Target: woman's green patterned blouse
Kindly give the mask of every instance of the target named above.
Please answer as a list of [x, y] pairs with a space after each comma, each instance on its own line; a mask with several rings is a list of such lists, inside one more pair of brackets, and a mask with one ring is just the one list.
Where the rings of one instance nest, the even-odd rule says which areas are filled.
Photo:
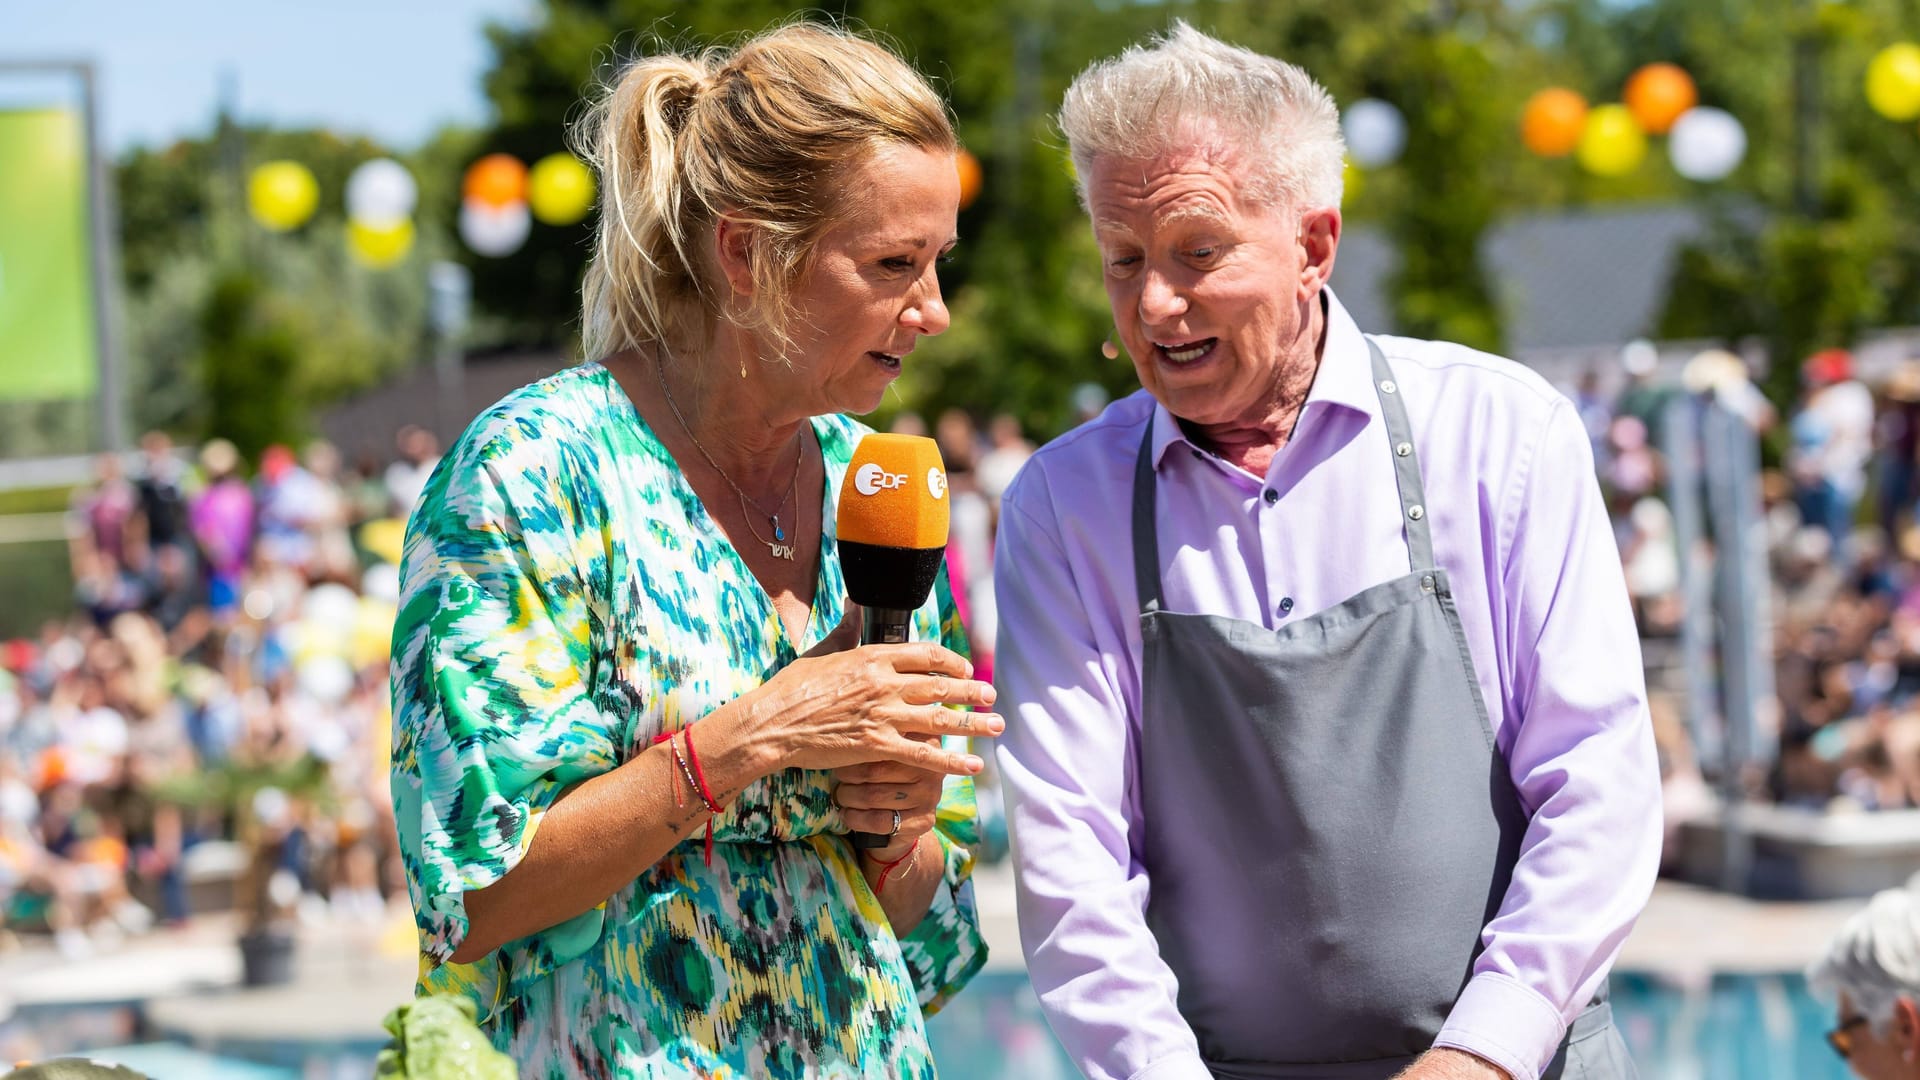
[[[467, 930], [461, 894], [496, 882], [516, 864], [556, 795], [570, 784], [617, 767], [660, 732], [677, 730], [764, 682], [838, 625], [847, 601], [832, 527], [837, 492], [862, 426], [836, 415], [813, 420], [828, 475], [818, 582], [805, 641], [791, 642], [770, 600], [606, 369], [587, 363], [520, 389], [475, 420], [437, 469], [408, 527], [393, 664], [394, 724], [392, 794], [423, 955], [419, 991], [470, 994], [495, 1044], [518, 1062], [522, 1077], [932, 1077], [922, 1017], [955, 993], [986, 961], [969, 879], [976, 822], [971, 780], [949, 778], [938, 818], [946, 875], [926, 918], [897, 940], [846, 844], [825, 773], [790, 769], [752, 784], [717, 821], [713, 867], [704, 866], [697, 834], [597, 909], [463, 965], [446, 962]], [[916, 618], [916, 635], [965, 653], [964, 637], [944, 575]]]

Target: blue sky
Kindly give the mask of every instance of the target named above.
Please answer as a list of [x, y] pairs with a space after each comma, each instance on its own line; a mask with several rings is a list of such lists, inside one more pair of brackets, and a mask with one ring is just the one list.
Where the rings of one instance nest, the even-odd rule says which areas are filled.
[[[398, 148], [412, 147], [445, 122], [481, 123], [488, 114], [479, 83], [491, 57], [481, 29], [486, 21], [525, 22], [536, 0], [112, 0], [0, 0], [0, 65], [12, 60], [91, 59], [99, 70], [104, 145], [115, 154], [135, 145], [159, 145], [210, 130], [224, 73], [231, 73], [242, 118], [282, 126], [326, 126], [342, 132], [365, 133]], [[0, 107], [54, 103], [71, 97], [61, 80], [0, 73]]]

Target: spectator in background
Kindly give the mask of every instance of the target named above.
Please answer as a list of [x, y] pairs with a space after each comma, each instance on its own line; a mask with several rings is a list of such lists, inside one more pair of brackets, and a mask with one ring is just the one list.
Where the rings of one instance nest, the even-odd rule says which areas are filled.
[[1099, 416], [1110, 400], [1110, 395], [1104, 387], [1097, 383], [1085, 382], [1075, 386], [1070, 395], [1069, 401], [1072, 418], [1071, 426], [1077, 427], [1093, 420]]
[[76, 603], [101, 626], [120, 613], [146, 607], [152, 594], [151, 569], [138, 491], [125, 477], [117, 454], [100, 454], [96, 459], [96, 485], [77, 491], [70, 504], [67, 525], [70, 570]]
[[313, 545], [308, 526], [315, 507], [315, 485], [311, 476], [296, 463], [293, 453], [287, 446], [276, 444], [266, 448], [260, 460], [256, 488], [256, 538], [259, 555], [266, 563], [305, 570], [313, 557]]
[[1001, 497], [1021, 467], [1036, 449], [1025, 437], [1019, 420], [1009, 413], [999, 413], [994, 416], [989, 426], [990, 449], [981, 457], [976, 471], [980, 488], [990, 501], [997, 513]]
[[199, 459], [208, 484], [189, 504], [189, 523], [207, 569], [210, 607], [217, 617], [232, 612], [240, 600], [241, 588], [252, 550], [254, 527], [254, 498], [247, 484], [239, 475], [240, 457], [232, 443], [218, 438], [203, 445]]
[[1647, 431], [1637, 418], [1623, 414], [1612, 421], [1607, 442], [1607, 465], [1603, 471], [1616, 540], [1622, 559], [1626, 582], [1643, 636], [1663, 636], [1676, 632], [1681, 618], [1680, 565], [1674, 519], [1660, 493], [1662, 470], [1659, 456], [1647, 443]]
[[1743, 420], [1755, 432], [1766, 432], [1777, 421], [1777, 413], [1762, 391], [1752, 382], [1746, 362], [1737, 355], [1722, 349], [1710, 349], [1694, 355], [1682, 370], [1681, 384], [1686, 392], [1704, 400], [1708, 400]]
[[1808, 980], [1816, 992], [1836, 1000], [1836, 1024], [1827, 1034], [1829, 1043], [1861, 1080], [1903, 1080], [1920, 1077], [1920, 905], [1911, 884], [1878, 893], [1836, 933], [1825, 954], [1808, 969]]
[[376, 455], [370, 451], [364, 451], [357, 458], [350, 475], [342, 484], [348, 498], [350, 525], [355, 528], [366, 522], [390, 516], [391, 502]]
[[175, 452], [171, 438], [164, 431], [148, 431], [141, 439], [141, 469], [135, 480], [148, 543], [156, 550], [168, 547], [190, 548], [191, 538], [187, 521], [187, 494], [191, 478], [189, 466]]
[[390, 514], [404, 520], [409, 518], [440, 458], [438, 439], [434, 433], [416, 425], [406, 425], [396, 435], [396, 444], [400, 457], [386, 469], [384, 480], [388, 496]]
[[1901, 364], [1888, 380], [1884, 393], [1886, 402], [1875, 428], [1877, 467], [1878, 520], [1890, 541], [1897, 541], [1906, 525], [1913, 519], [1916, 499], [1920, 497], [1920, 484], [1916, 484], [1916, 464], [1920, 462], [1920, 359], [1909, 359]]
[[71, 504], [69, 529], [69, 549], [76, 579], [92, 569], [90, 555], [115, 567], [125, 567], [129, 548], [145, 539], [138, 522], [139, 498], [136, 488], [125, 478], [119, 456], [106, 452], [95, 459], [96, 484], [77, 492]]
[[303, 466], [309, 481], [304, 525], [313, 551], [311, 575], [314, 579], [350, 580], [356, 575], [357, 565], [349, 527], [352, 522], [353, 508], [342, 482], [342, 460], [339, 450], [327, 440], [314, 440], [308, 444], [302, 455]]
[[919, 413], [906, 410], [897, 414], [889, 430], [893, 434], [922, 437], [927, 437], [930, 433], [924, 418]]
[[1573, 398], [1576, 410], [1588, 435], [1589, 443], [1593, 451], [1596, 468], [1604, 474], [1609, 458], [1608, 434], [1613, 418], [1613, 406], [1602, 392], [1600, 373], [1591, 367], [1580, 375]]
[[997, 624], [993, 616], [992, 575], [993, 505], [981, 490], [975, 466], [980, 452], [979, 435], [971, 415], [958, 408], [943, 411], [936, 423], [936, 438], [947, 473], [950, 504], [950, 530], [946, 556], [950, 584], [968, 634], [977, 679], [991, 681], [993, 644]]
[[1663, 413], [1673, 391], [1655, 381], [1658, 365], [1658, 352], [1651, 342], [1636, 339], [1622, 348], [1620, 362], [1628, 380], [1612, 410], [1613, 416], [1629, 416], [1639, 420], [1647, 432], [1651, 442], [1658, 443], [1663, 427]]
[[1856, 509], [1866, 485], [1866, 468], [1872, 452], [1875, 422], [1872, 395], [1853, 375], [1851, 354], [1841, 349], [1827, 349], [1808, 357], [1802, 372], [1807, 393], [1802, 405], [1790, 421], [1793, 445], [1788, 462], [1805, 522], [1825, 529], [1833, 541], [1835, 558], [1845, 555]]

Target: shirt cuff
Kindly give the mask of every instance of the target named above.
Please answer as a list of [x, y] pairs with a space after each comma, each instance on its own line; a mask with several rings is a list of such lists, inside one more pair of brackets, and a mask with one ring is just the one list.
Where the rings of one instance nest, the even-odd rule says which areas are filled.
[[1434, 1045], [1462, 1050], [1483, 1058], [1504, 1070], [1515, 1080], [1538, 1080], [1558, 1049], [1568, 1027], [1558, 1010], [1539, 993], [1506, 975], [1495, 972], [1483, 972], [1473, 976], [1455, 1004]]
[[1212, 1074], [1197, 1052], [1184, 1052], [1174, 1056], [1161, 1059], [1131, 1074], [1126, 1080], [1213, 1080]]

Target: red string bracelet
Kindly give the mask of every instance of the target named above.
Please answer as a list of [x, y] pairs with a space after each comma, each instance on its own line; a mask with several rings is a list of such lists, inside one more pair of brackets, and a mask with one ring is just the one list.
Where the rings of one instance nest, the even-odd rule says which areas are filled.
[[[713, 833], [713, 819], [724, 810], [714, 798], [699, 763], [691, 735], [691, 726], [682, 730], [687, 753], [682, 757], [678, 744], [673, 743], [673, 733], [662, 733], [654, 738], [653, 743], [667, 742], [673, 757], [688, 785], [699, 797], [710, 814], [705, 827], [704, 850], [704, 862], [707, 867], [711, 867], [714, 838]], [[675, 787], [676, 805], [680, 805], [677, 783]]]
[[882, 869], [874, 887], [875, 896], [881, 895], [892, 871], [905, 861], [908, 865], [902, 873], [910, 872], [921, 846], [917, 837], [907, 853], [892, 861], [879, 864]]

